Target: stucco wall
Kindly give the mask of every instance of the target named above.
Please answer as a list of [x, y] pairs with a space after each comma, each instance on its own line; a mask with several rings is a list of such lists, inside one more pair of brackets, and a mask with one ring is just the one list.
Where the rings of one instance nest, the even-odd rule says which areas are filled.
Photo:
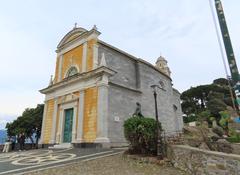
[[107, 66], [116, 71], [118, 73], [111, 77], [110, 80], [111, 82], [115, 83], [128, 87], [132, 88], [136, 88], [136, 72], [135, 61], [126, 57], [126, 56], [120, 53], [108, 48], [101, 45], [100, 45], [98, 49], [99, 61], [100, 63], [100, 59], [103, 52], [105, 55], [106, 62]]
[[[104, 52], [107, 66], [117, 72], [114, 76], [110, 78], [109, 95], [109, 135], [108, 133], [111, 142], [126, 142], [124, 138], [123, 128], [123, 124], [126, 119], [133, 114], [136, 108], [136, 102], [140, 102], [142, 106], [142, 114], [147, 117], [151, 117], [155, 118], [155, 110], [153, 92], [150, 86], [154, 84], [158, 84], [161, 80], [164, 84], [164, 90], [157, 90], [158, 96], [158, 106], [159, 120], [161, 121], [162, 125], [166, 132], [171, 134], [182, 129], [182, 125], [181, 110], [179, 95], [173, 91], [171, 79], [161, 73], [150, 66], [137, 59], [130, 58], [127, 56], [114, 50], [100, 44], [98, 53], [99, 57]], [[178, 108], [175, 112], [173, 105], [174, 105]], [[119, 118], [119, 121], [114, 121], [115, 118]]]
[[163, 129], [167, 132], [165, 133], [171, 133], [176, 130], [175, 123], [175, 119], [173, 105], [174, 104], [173, 99], [173, 90], [171, 82], [171, 80], [164, 75], [158, 72], [158, 71], [143, 63], [140, 63], [139, 69], [140, 75], [142, 96], [141, 101], [143, 114], [146, 116], [151, 117], [155, 117], [155, 108], [154, 101], [153, 92], [150, 86], [154, 84], [158, 84], [161, 80], [164, 84], [164, 90], [160, 89], [157, 89], [157, 94], [158, 110], [159, 120], [162, 124]]
[[[117, 145], [126, 143], [126, 141], [124, 137], [123, 126], [125, 120], [132, 116], [132, 115], [135, 111], [137, 101], [140, 101], [141, 93], [124, 88], [112, 85], [110, 85], [109, 88], [109, 103], [108, 128], [109, 126], [108, 132], [108, 136], [112, 145], [119, 144]], [[119, 122], [115, 120], [119, 118]]]

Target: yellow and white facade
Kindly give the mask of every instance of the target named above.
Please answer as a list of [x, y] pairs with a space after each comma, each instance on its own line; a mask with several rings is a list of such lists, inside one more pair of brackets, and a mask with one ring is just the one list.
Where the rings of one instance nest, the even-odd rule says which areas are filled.
[[100, 35], [95, 26], [89, 31], [76, 27], [64, 36], [57, 47], [57, 55], [55, 73], [54, 77], [47, 88], [40, 90], [41, 93], [45, 94], [45, 104], [40, 143], [41, 144], [81, 143], [109, 143], [107, 126], [108, 110], [108, 78], [114, 74], [114, 71], [106, 67], [104, 57], [99, 58], [98, 51], [98, 36]]

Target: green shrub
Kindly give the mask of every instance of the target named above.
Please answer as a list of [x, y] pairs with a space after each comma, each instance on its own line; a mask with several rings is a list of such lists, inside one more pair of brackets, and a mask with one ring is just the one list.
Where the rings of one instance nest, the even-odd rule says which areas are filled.
[[[140, 117], [134, 116], [136, 117], [131, 117], [127, 120], [124, 123], [124, 131], [125, 137], [130, 143], [131, 148], [128, 150], [132, 153], [151, 154], [156, 154], [156, 150], [157, 130], [157, 125], [156, 120], [155, 120], [151, 118]], [[159, 123], [160, 130], [162, 130], [161, 128], [161, 124]]]
[[230, 127], [229, 132], [230, 137], [226, 138], [226, 140], [232, 143], [240, 143], [240, 134], [236, 132], [236, 130], [232, 128], [231, 129]]
[[188, 123], [192, 122], [197, 121], [197, 116], [195, 114], [191, 114], [187, 116], [184, 116], [183, 119], [184, 123]]
[[231, 143], [240, 143], [240, 135], [235, 135], [237, 136], [234, 136], [226, 138], [226, 140], [230, 142]]

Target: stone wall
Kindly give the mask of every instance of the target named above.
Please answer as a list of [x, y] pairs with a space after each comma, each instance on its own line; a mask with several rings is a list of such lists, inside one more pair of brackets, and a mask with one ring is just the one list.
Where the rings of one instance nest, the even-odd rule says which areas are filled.
[[172, 145], [171, 147], [170, 145], [168, 152], [168, 156], [171, 160], [175, 167], [179, 168], [190, 173], [190, 174], [203, 175], [239, 175], [240, 173], [240, 155], [232, 154], [228, 154], [220, 152], [210, 151], [200, 149], [192, 147], [185, 145]]
[[136, 102], [140, 102], [142, 106], [142, 114], [147, 117], [155, 118], [155, 110], [153, 92], [150, 86], [154, 84], [160, 85], [160, 81], [164, 83], [164, 90], [157, 89], [158, 99], [158, 107], [159, 119], [166, 134], [173, 134], [182, 129], [182, 112], [180, 102], [180, 95], [172, 86], [172, 79], [162, 73], [150, 64], [142, 60], [116, 50], [113, 48], [100, 44], [98, 48], [98, 55], [101, 56], [104, 52], [107, 67], [111, 68], [113, 70], [117, 72], [110, 78], [109, 83], [108, 99], [109, 103], [108, 112], [108, 136], [112, 145], [115, 143], [126, 143], [123, 131], [123, 122], [132, 115], [136, 108]]
[[136, 102], [140, 100], [141, 93], [136, 91], [134, 91], [121, 87], [114, 85], [110, 85], [109, 88], [109, 102], [108, 129], [108, 136], [111, 142], [111, 146], [119, 145], [117, 146], [124, 145], [127, 143], [125, 139], [124, 134], [123, 125], [125, 120], [132, 116], [136, 107]]

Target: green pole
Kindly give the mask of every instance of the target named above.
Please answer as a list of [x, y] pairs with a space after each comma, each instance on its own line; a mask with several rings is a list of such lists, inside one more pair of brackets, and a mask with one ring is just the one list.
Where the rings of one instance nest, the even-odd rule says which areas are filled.
[[221, 1], [222, 0], [215, 0], [215, 5], [219, 23], [224, 44], [229, 67], [231, 73], [231, 77], [233, 82], [236, 98], [236, 103], [238, 104], [238, 108], [239, 110], [240, 102], [240, 78], [238, 69], [234, 54], [230, 37], [226, 21], [223, 8]]

